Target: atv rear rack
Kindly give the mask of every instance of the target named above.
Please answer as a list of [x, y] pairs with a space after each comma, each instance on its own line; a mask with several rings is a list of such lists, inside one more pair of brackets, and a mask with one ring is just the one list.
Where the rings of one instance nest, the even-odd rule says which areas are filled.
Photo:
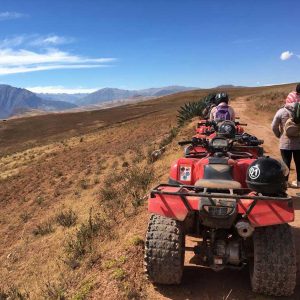
[[[272, 197], [274, 196], [252, 195], [248, 194], [252, 191], [246, 188], [236, 189], [228, 189], [229, 193], [217, 193], [215, 192], [211, 193], [207, 191], [207, 188], [203, 188], [195, 186], [189, 185], [162, 184], [160, 184], [151, 191], [150, 196], [151, 198], [155, 198], [155, 195], [170, 195], [179, 196], [188, 211], [193, 211], [189, 204], [186, 197], [188, 196], [195, 197], [205, 197], [211, 199], [213, 204], [212, 198], [223, 199], [235, 199], [237, 203], [240, 203], [241, 199], [246, 200], [254, 200], [251, 204], [243, 215], [243, 217], [247, 217], [255, 206], [258, 201], [278, 201], [287, 202], [292, 200], [292, 197], [284, 197], [280, 196]], [[174, 192], [161, 190], [161, 188], [169, 188], [167, 187], [176, 188], [180, 189]], [[221, 190], [224, 191], [224, 189]]]

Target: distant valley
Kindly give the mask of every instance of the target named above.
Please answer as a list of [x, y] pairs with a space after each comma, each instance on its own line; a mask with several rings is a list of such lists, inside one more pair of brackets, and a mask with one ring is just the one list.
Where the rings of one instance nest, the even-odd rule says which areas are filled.
[[100, 89], [92, 93], [70, 94], [34, 93], [24, 88], [18, 88], [8, 85], [1, 84], [0, 87], [0, 117], [1, 119], [23, 114], [31, 111], [50, 112], [58, 112], [78, 108], [82, 109], [96, 105], [101, 105], [116, 101], [121, 103], [126, 100], [131, 101], [147, 99], [150, 97], [157, 97], [174, 94], [180, 92], [198, 89], [194, 87], [174, 86], [170, 86], [158, 88], [153, 88], [138, 90], [129, 90], [114, 88], [106, 88]]

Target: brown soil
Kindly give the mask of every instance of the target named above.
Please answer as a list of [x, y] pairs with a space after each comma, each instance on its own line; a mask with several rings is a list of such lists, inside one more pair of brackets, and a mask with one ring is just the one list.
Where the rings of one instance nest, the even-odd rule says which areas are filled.
[[[131, 213], [124, 217], [117, 209], [114, 214], [119, 218], [110, 231], [101, 236], [97, 236], [93, 242], [93, 251], [85, 256], [80, 262], [80, 266], [73, 270], [64, 263], [65, 255], [64, 244], [73, 235], [80, 224], [88, 220], [90, 208], [95, 212], [102, 213], [100, 191], [108, 177], [124, 172], [123, 164], [146, 166], [147, 162], [146, 152], [156, 147], [176, 123], [176, 109], [185, 102], [197, 99], [209, 91], [196, 91], [169, 96], [158, 99], [111, 109], [83, 113], [40, 116], [10, 120], [4, 123], [0, 130], [0, 165], [1, 169], [0, 188], [0, 290], [15, 286], [21, 291], [27, 290], [30, 294], [30, 299], [56, 299], [47, 296], [45, 290], [48, 282], [57, 287], [62, 286], [67, 299], [222, 299], [272, 299], [251, 293], [248, 270], [237, 271], [227, 270], [216, 273], [208, 269], [189, 265], [188, 261], [192, 254], [188, 251], [182, 286], [155, 287], [143, 277], [143, 241], [148, 221], [148, 216], [146, 203], [133, 211], [128, 197], [126, 204]], [[242, 121], [248, 123], [247, 132], [252, 133], [265, 140], [265, 148], [270, 155], [279, 157], [278, 142], [270, 130], [270, 115], [256, 112], [249, 113], [246, 96], [262, 92], [262, 88], [257, 89], [238, 89], [231, 92], [235, 99], [232, 103]], [[180, 131], [179, 135], [168, 147], [162, 158], [153, 164], [156, 178], [152, 184], [166, 181], [170, 164], [183, 153], [176, 142], [194, 134], [194, 123], [190, 123]], [[75, 228], [63, 228], [54, 223], [54, 232], [43, 236], [34, 236], [31, 231], [40, 223], [55, 217], [57, 213], [71, 207], [79, 217]], [[300, 223], [299, 206], [296, 202], [296, 220], [293, 224], [297, 248], [300, 248]], [[298, 283], [295, 294], [291, 299], [300, 299], [300, 287]], [[195, 242], [195, 238], [187, 238], [187, 245], [192, 246]], [[269, 91], [278, 87], [264, 88]], [[294, 196], [297, 190], [290, 190]], [[295, 177], [293, 170], [291, 180]]]

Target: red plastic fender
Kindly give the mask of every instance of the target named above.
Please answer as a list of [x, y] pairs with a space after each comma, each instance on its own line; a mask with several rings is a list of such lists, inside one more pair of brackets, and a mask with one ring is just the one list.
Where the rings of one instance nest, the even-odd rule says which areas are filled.
[[[154, 198], [148, 198], [148, 212], [152, 213], [175, 219], [180, 221], [184, 221], [189, 211], [183, 202], [180, 196], [174, 195], [162, 195], [156, 194]], [[191, 210], [199, 210], [199, 197], [189, 196], [191, 197], [186, 197], [189, 206]], [[176, 192], [181, 188], [177, 187], [168, 187], [161, 189], [170, 192]]]
[[[261, 201], [259, 200], [254, 207], [248, 216], [250, 223], [255, 227], [267, 226], [286, 223], [293, 222], [294, 220], [294, 210], [292, 200], [291, 202], [275, 201]], [[238, 211], [240, 214], [244, 214], [249, 206], [250, 206], [253, 200], [247, 200], [243, 199], [245, 200], [241, 200], [238, 206]]]

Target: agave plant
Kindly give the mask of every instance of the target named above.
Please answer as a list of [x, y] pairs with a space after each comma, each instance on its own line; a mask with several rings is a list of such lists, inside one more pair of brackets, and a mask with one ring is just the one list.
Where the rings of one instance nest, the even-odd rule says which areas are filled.
[[192, 102], [188, 102], [179, 108], [177, 117], [178, 125], [181, 126], [187, 121], [197, 116], [204, 116], [206, 110], [214, 103], [215, 95], [216, 94], [210, 94], [198, 101]]
[[204, 101], [206, 105], [211, 106], [211, 104], [215, 104], [215, 100], [216, 94], [212, 93], [213, 94], [209, 94], [205, 97], [204, 97], [203, 101]]
[[178, 125], [182, 125], [188, 120], [196, 116], [201, 116], [204, 108], [204, 104], [202, 100], [201, 101], [193, 102], [189, 102], [180, 107], [180, 108], [178, 111], [177, 119], [178, 121]]

